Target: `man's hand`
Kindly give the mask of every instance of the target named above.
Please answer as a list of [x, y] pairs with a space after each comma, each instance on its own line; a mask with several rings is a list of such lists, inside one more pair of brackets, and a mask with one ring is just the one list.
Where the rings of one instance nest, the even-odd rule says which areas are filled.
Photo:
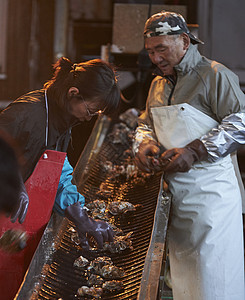
[[99, 221], [95, 220], [88, 216], [86, 210], [82, 208], [79, 202], [75, 203], [76, 204], [71, 205], [66, 208], [65, 213], [66, 217], [72, 221], [75, 225], [79, 236], [81, 241], [81, 245], [84, 249], [89, 250], [89, 245], [87, 235], [93, 236], [97, 244], [99, 249], [102, 249], [104, 242], [113, 242], [113, 238], [114, 234], [113, 229], [109, 225], [109, 224], [103, 221]]
[[139, 146], [139, 147], [138, 151], [135, 156], [135, 162], [138, 167], [138, 168], [144, 172], [146, 172], [150, 173], [156, 169], [154, 168], [158, 166], [158, 160], [154, 158], [154, 157], [158, 156], [160, 152], [160, 148], [157, 142], [151, 141], [147, 142], [142, 142]]
[[205, 160], [207, 158], [208, 154], [208, 153], [204, 145], [200, 140], [197, 139], [182, 148], [174, 148], [166, 151], [161, 155], [160, 160], [160, 165], [161, 165], [164, 172], [185, 172], [189, 171], [194, 162], [199, 161]]

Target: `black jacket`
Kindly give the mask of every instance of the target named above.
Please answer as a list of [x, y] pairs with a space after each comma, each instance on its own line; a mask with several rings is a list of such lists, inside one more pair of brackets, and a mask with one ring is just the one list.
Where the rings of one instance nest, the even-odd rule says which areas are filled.
[[47, 115], [45, 103], [45, 95], [43, 89], [28, 93], [20, 97], [9, 105], [6, 109], [1, 112], [0, 117], [0, 128], [8, 132], [15, 140], [24, 159], [22, 171], [23, 178], [25, 182], [32, 173], [38, 161], [43, 153], [46, 149], [61, 151], [66, 152], [69, 143], [71, 127], [77, 122], [68, 112], [59, 107], [58, 103], [48, 98], [48, 144], [45, 148], [45, 143], [46, 121]]

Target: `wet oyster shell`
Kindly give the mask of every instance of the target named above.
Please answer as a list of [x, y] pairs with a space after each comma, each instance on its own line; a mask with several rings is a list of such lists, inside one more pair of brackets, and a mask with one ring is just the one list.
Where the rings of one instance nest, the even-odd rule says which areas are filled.
[[74, 261], [73, 266], [76, 267], [84, 269], [89, 263], [89, 260], [84, 257], [82, 255], [80, 256]]
[[135, 207], [132, 203], [124, 201], [114, 201], [110, 203], [109, 202], [108, 208], [109, 212], [113, 215], [117, 215], [125, 213], [129, 211], [135, 211], [136, 209]]
[[122, 281], [113, 280], [111, 281], [107, 281], [103, 283], [102, 287], [103, 291], [108, 292], [113, 292], [123, 290], [124, 286]]
[[95, 274], [91, 274], [88, 279], [88, 285], [91, 286], [102, 286], [103, 282], [104, 284], [104, 279], [100, 276]]
[[105, 265], [107, 266], [103, 266], [99, 271], [101, 276], [106, 279], [117, 279], [122, 278], [125, 274], [124, 270], [122, 268], [112, 265]]
[[91, 260], [90, 264], [87, 269], [90, 272], [95, 274], [100, 275], [100, 271], [104, 266], [108, 265], [112, 265], [113, 263], [110, 257], [104, 256], [102, 257], [98, 257], [92, 261]]
[[77, 291], [78, 296], [88, 296], [86, 295], [96, 298], [100, 298], [103, 292], [103, 289], [99, 287], [93, 287], [84, 286], [80, 287]]
[[129, 232], [128, 234], [124, 235], [115, 235], [114, 237], [114, 241], [109, 243], [104, 243], [103, 249], [108, 251], [112, 253], [118, 253], [127, 249], [133, 250], [133, 247], [131, 237], [133, 233], [134, 232]]

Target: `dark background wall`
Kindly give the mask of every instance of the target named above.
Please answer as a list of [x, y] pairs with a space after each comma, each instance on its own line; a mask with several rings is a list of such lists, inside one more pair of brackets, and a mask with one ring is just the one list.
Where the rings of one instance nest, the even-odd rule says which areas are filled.
[[[198, 33], [199, 37], [205, 41], [205, 45], [199, 48], [202, 54], [225, 64], [239, 75], [241, 86], [245, 90], [245, 62], [243, 58], [244, 46], [244, 27], [243, 14], [245, 10], [245, 0], [239, 0], [184, 0], [124, 0], [120, 1], [105, 0], [3, 0], [8, 2], [7, 19], [7, 35], [6, 64], [7, 68], [5, 76], [0, 77], [0, 109], [19, 96], [31, 90], [41, 88], [45, 81], [52, 77], [52, 65], [56, 59], [63, 55], [68, 57], [74, 62], [101, 57], [101, 45], [113, 45], [113, 31], [116, 27], [115, 6], [119, 4], [132, 5], [170, 5], [174, 7], [181, 6], [185, 7], [186, 12], [185, 16], [188, 24], [199, 24]], [[146, 57], [140, 53], [116, 53], [112, 51], [107, 58], [116, 65], [121, 76], [125, 81], [121, 80], [123, 95], [129, 102], [123, 102], [122, 110], [132, 107], [143, 109], [152, 77], [150, 68], [145, 68]], [[91, 122], [85, 123], [73, 129], [73, 146], [69, 146], [69, 155], [73, 164], [75, 164], [92, 130], [96, 119], [92, 119]], [[119, 35], [127, 33], [128, 25], [126, 21], [119, 29]], [[243, 149], [241, 149], [239, 157], [243, 157]], [[137, 17], [134, 22], [138, 22]], [[129, 36], [129, 40], [134, 38]]]
[[0, 79], [0, 100], [11, 101], [26, 92], [39, 87], [51, 76], [52, 65], [53, 61], [53, 47], [54, 25], [54, 0], [8, 0], [8, 7], [7, 30], [7, 52], [6, 56], [7, 64], [6, 79]]

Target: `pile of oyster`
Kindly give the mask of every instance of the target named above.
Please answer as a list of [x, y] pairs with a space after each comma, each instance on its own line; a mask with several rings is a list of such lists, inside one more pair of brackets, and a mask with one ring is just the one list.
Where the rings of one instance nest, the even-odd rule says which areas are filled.
[[143, 206], [139, 204], [135, 205], [127, 201], [119, 201], [121, 200], [112, 201], [107, 204], [104, 200], [97, 199], [93, 201], [85, 205], [87, 206], [88, 212], [92, 217], [103, 220], [109, 220], [111, 216], [122, 216], [122, 215], [127, 213], [128, 212], [133, 212], [137, 209]]
[[[86, 206], [88, 209], [88, 214], [95, 219], [99, 219], [108, 222], [112, 228], [114, 232], [114, 241], [109, 243], [110, 242], [104, 243], [103, 249], [112, 253], [119, 253], [127, 249], [133, 250], [132, 239], [133, 231], [126, 234], [119, 228], [114, 224], [112, 218], [116, 217], [120, 217], [124, 214], [135, 211], [143, 206], [139, 204], [134, 206], [132, 203], [125, 201], [113, 201], [106, 204], [106, 202], [98, 199], [94, 201], [87, 204]], [[94, 248], [91, 250], [95, 250]]]
[[[114, 201], [107, 203], [103, 200], [96, 200], [86, 204], [87, 211], [89, 216], [96, 220], [101, 220], [105, 221], [110, 225], [114, 232], [114, 238], [113, 242], [105, 242], [103, 246], [103, 250], [112, 253], [119, 253], [127, 249], [133, 250], [133, 244], [132, 239], [133, 231], [129, 232], [126, 234], [118, 227], [114, 223], [113, 218], [118, 217], [120, 218], [123, 214], [136, 211], [136, 210], [143, 206], [141, 204], [135, 205], [129, 202], [125, 201]], [[71, 239], [76, 245], [80, 245], [80, 239], [78, 233], [74, 227], [68, 227], [71, 234]], [[92, 237], [89, 238], [90, 249], [91, 251], [98, 250], [97, 246]]]
[[119, 164], [114, 163], [108, 160], [101, 161], [101, 163], [102, 169], [107, 176], [107, 177], [110, 181], [114, 181], [119, 178], [120, 179], [124, 179], [133, 181], [133, 183], [138, 184], [143, 184], [148, 178], [152, 176], [152, 174], [143, 172], [137, 167], [134, 161], [134, 157], [133, 153], [131, 149], [128, 149], [123, 152], [123, 156], [125, 157], [121, 163]]
[[74, 262], [73, 266], [80, 269], [87, 274], [87, 284], [80, 287], [77, 291], [77, 296], [88, 296], [97, 299], [101, 297], [103, 293], [107, 293], [116, 292], [123, 290], [123, 283], [121, 280], [125, 274], [123, 269], [114, 265], [110, 257], [102, 256], [104, 257], [98, 257], [91, 261], [80, 255]]
[[[107, 160], [101, 161], [101, 165], [104, 172], [108, 174], [110, 179], [114, 180], [119, 177], [124, 177], [127, 179], [133, 180], [137, 183], [144, 183], [147, 178], [152, 175], [140, 171], [134, 162], [134, 155], [132, 149], [133, 141], [138, 121], [138, 116], [140, 115], [140, 111], [134, 108], [130, 108], [119, 116], [119, 122], [115, 123], [111, 131], [108, 135], [108, 140], [111, 144], [111, 146], [117, 150], [122, 161], [119, 165]], [[121, 150], [126, 148], [122, 154]]]

